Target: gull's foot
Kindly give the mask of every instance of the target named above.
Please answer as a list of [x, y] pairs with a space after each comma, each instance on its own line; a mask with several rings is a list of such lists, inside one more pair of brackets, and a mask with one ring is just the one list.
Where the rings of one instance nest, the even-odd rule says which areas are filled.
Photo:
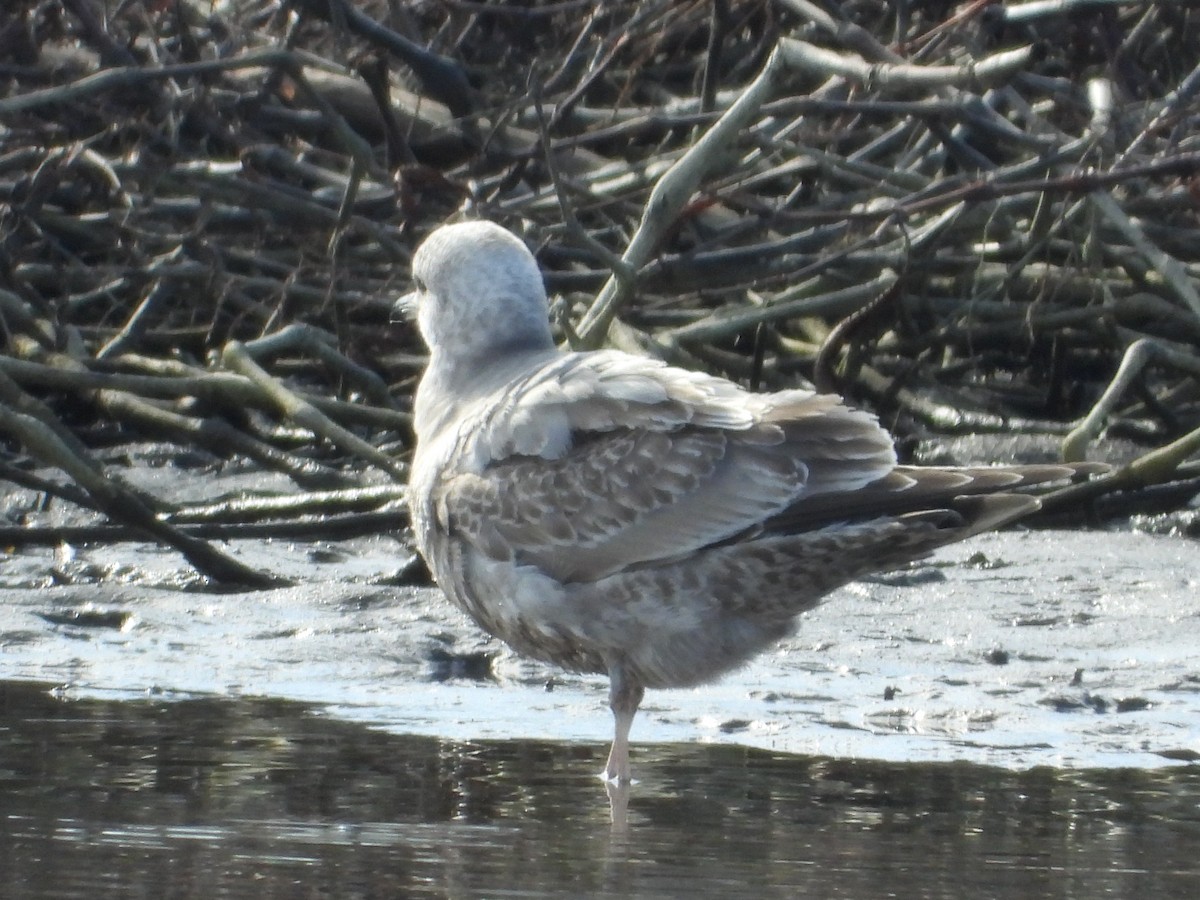
[[598, 777], [608, 785], [624, 787], [637, 783], [637, 782], [627, 770], [624, 774], [611, 773], [607, 768], [603, 771], [598, 773]]

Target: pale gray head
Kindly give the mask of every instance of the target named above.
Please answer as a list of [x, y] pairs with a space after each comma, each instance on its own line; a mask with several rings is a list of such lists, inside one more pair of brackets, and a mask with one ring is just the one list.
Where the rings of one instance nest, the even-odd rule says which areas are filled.
[[538, 263], [522, 241], [498, 225], [483, 220], [440, 226], [423, 241], [412, 259], [413, 292], [400, 300], [396, 306], [415, 312], [420, 331], [435, 360], [444, 363], [458, 361], [478, 363], [501, 354], [554, 347], [548, 320], [548, 304]]

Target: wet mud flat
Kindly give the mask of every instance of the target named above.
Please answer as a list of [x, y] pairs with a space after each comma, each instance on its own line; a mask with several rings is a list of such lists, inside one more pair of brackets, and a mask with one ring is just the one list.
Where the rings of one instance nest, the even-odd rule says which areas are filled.
[[[779, 752], [893, 760], [968, 761], [1014, 769], [1039, 765], [1067, 767], [1160, 766], [1200, 759], [1200, 642], [1200, 562], [1190, 539], [1125, 531], [1014, 531], [978, 537], [912, 569], [848, 586], [801, 620], [797, 635], [723, 681], [699, 689], [651, 692], [634, 726], [635, 743], [722, 742]], [[273, 697], [319, 705], [327, 714], [397, 733], [459, 739], [532, 739], [602, 744], [611, 736], [604, 678], [571, 675], [517, 658], [481, 634], [433, 589], [396, 586], [392, 576], [407, 556], [399, 540], [381, 536], [321, 546], [257, 542], [231, 548], [247, 563], [293, 577], [297, 587], [232, 594], [198, 590], [172, 553], [141, 545], [78, 551], [68, 563], [47, 548], [7, 559], [0, 575], [0, 679], [45, 682], [68, 698]]]

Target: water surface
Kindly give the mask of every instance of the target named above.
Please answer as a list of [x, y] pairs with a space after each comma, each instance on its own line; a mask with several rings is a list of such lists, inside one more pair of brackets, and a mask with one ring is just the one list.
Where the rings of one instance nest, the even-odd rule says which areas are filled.
[[1044, 767], [1019, 772], [965, 763], [890, 763], [782, 755], [725, 745], [658, 745], [640, 748], [637, 759], [645, 778], [630, 790], [625, 825], [611, 824], [609, 798], [597, 775], [605, 746], [531, 741], [466, 742], [398, 735], [320, 714], [303, 704], [265, 699], [217, 698], [178, 701], [66, 699], [45, 685], [9, 682], [0, 686], [0, 895], [13, 897], [154, 896], [185, 898], [659, 896], [793, 897], [1195, 897], [1200, 878], [1200, 772], [1191, 767], [1067, 771]]

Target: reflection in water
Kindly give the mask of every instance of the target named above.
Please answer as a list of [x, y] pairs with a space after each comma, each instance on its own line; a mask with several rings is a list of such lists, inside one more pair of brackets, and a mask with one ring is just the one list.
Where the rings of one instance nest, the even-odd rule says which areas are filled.
[[1195, 768], [1069, 772], [1045, 768], [1017, 773], [964, 764], [901, 764], [787, 757], [723, 746], [638, 747], [638, 771], [645, 780], [631, 788], [627, 827], [611, 829], [606, 792], [596, 776], [605, 747], [525, 742], [466, 744], [388, 734], [321, 717], [299, 704], [253, 699], [204, 699], [173, 702], [58, 700], [42, 685], [0, 682], [0, 896], [159, 895], [179, 898], [337, 896], [665, 895], [873, 897], [1194, 896], [1200, 873], [1200, 772]]

